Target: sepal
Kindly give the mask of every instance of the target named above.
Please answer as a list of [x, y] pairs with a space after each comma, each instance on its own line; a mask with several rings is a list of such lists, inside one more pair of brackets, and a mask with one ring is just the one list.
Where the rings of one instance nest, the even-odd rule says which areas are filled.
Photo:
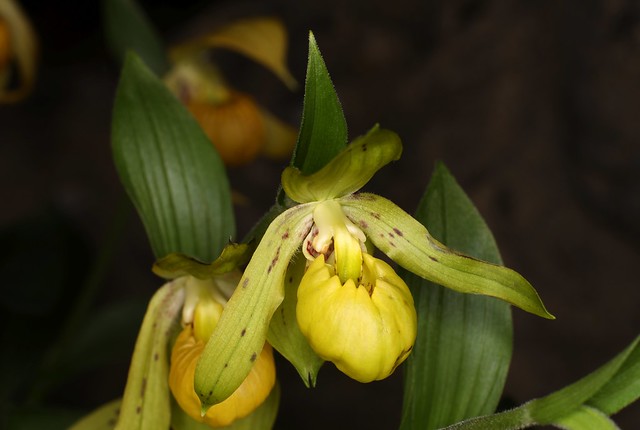
[[205, 410], [229, 397], [240, 385], [249, 372], [266, 339], [269, 323], [273, 314], [284, 298], [284, 277], [288, 264], [311, 227], [313, 205], [299, 205], [282, 213], [270, 224], [247, 267], [239, 284], [228, 302], [216, 327], [203, 352], [195, 371], [195, 390]]
[[156, 261], [151, 270], [157, 275], [166, 279], [174, 279], [183, 276], [190, 275], [201, 280], [210, 279], [238, 269], [247, 263], [251, 257], [253, 247], [247, 244], [228, 243], [224, 248], [218, 258], [209, 264], [200, 261], [196, 259], [180, 253], [172, 253]]
[[377, 124], [367, 134], [356, 139], [326, 165], [316, 172], [309, 175], [305, 175], [295, 167], [287, 167], [282, 174], [282, 186], [289, 197], [295, 201], [303, 203], [328, 200], [348, 195], [358, 190], [367, 183], [378, 170], [390, 162], [399, 159], [402, 151], [401, 141], [397, 134], [389, 130], [381, 129]]
[[285, 298], [276, 311], [271, 321], [267, 338], [268, 342], [295, 367], [306, 386], [310, 388], [315, 386], [318, 372], [324, 361], [313, 350], [299, 328], [296, 317], [297, 293], [298, 287], [305, 271], [306, 259], [300, 255], [290, 263], [285, 279]]
[[373, 194], [363, 193], [341, 199], [345, 214], [352, 220], [357, 220], [357, 224], [378, 248], [398, 264], [408, 270], [423, 278], [462, 293], [480, 294], [499, 298], [535, 315], [550, 319], [555, 319], [545, 308], [538, 294], [528, 281], [516, 272], [505, 267], [485, 262], [453, 251], [433, 238], [424, 226], [389, 200]]
[[118, 430], [143, 430], [167, 429], [170, 423], [170, 399], [168, 382], [169, 366], [168, 345], [173, 336], [173, 330], [179, 326], [180, 312], [182, 308], [184, 297], [184, 289], [182, 280], [176, 280], [166, 284], [157, 291], [150, 302], [141, 327], [135, 347], [116, 428]]

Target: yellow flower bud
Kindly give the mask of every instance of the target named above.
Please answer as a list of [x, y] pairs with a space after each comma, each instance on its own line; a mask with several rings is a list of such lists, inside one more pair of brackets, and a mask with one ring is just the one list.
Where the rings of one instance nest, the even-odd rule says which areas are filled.
[[212, 427], [222, 427], [230, 425], [235, 420], [246, 416], [263, 403], [271, 391], [275, 383], [275, 368], [272, 347], [266, 342], [260, 354], [256, 359], [254, 365], [249, 374], [240, 386], [232, 395], [222, 402], [210, 408], [205, 415], [201, 417], [201, 403], [194, 390], [194, 377], [196, 365], [206, 343], [197, 339], [194, 335], [192, 326], [188, 325], [180, 333], [174, 345], [171, 356], [171, 365], [169, 377], [169, 385], [172, 393], [178, 404], [190, 417], [199, 422], [203, 422]]
[[417, 328], [417, 319], [412, 296], [405, 283], [388, 264], [368, 254], [363, 254], [363, 276], [357, 284], [352, 278], [342, 284], [332, 265], [325, 264], [324, 255], [319, 255], [309, 267], [298, 288], [297, 319], [301, 330], [319, 356], [334, 363], [345, 374], [361, 382], [369, 382], [386, 378], [409, 354], [414, 344]]

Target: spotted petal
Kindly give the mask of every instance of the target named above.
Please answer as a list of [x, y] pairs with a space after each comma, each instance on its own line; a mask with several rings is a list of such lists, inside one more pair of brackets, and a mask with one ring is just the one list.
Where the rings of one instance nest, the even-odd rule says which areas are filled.
[[499, 298], [533, 314], [550, 319], [554, 318], [545, 308], [535, 289], [518, 273], [505, 267], [478, 260], [451, 250], [433, 238], [425, 227], [389, 200], [373, 194], [363, 193], [342, 198], [343, 211], [349, 219], [361, 228], [374, 245], [401, 266], [423, 278], [459, 292], [485, 295]]
[[194, 388], [203, 405], [203, 411], [227, 398], [238, 388], [249, 372], [266, 339], [269, 323], [273, 314], [284, 298], [284, 278], [289, 262], [311, 228], [313, 205], [299, 205], [280, 214], [269, 226], [249, 263], [239, 284], [226, 306], [224, 311], [205, 348], [196, 368]]

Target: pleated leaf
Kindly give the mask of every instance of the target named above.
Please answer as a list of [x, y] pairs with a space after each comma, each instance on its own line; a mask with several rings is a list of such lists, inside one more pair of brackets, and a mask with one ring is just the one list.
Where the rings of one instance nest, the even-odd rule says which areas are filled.
[[142, 219], [155, 256], [159, 258], [172, 253], [182, 253], [203, 261], [214, 261], [235, 231], [228, 181], [223, 164], [214, 148], [194, 119], [134, 53], [130, 54], [125, 62], [115, 101], [112, 130], [112, 144], [115, 163], [121, 180]]
[[[414, 296], [418, 317], [418, 336], [412, 353], [406, 363], [402, 429], [436, 429], [475, 416], [494, 412], [500, 398], [512, 354], [512, 326], [510, 308], [507, 303], [488, 297], [458, 293], [404, 271], [402, 273]], [[428, 227], [433, 236], [451, 248], [482, 260], [500, 264], [501, 259], [493, 236], [475, 207], [444, 166], [438, 165], [416, 214], [416, 218]]]

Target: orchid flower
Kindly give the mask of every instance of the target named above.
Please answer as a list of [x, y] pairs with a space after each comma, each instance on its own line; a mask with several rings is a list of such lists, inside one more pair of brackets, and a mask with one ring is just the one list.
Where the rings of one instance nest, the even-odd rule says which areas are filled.
[[[340, 370], [357, 380], [365, 382], [387, 377], [409, 354], [415, 337], [416, 319], [411, 296], [405, 284], [388, 265], [369, 254], [369, 242], [399, 265], [419, 276], [457, 291], [496, 297], [542, 317], [551, 318], [533, 287], [515, 271], [457, 253], [431, 237], [425, 227], [389, 200], [374, 194], [358, 192], [381, 167], [400, 157], [402, 146], [396, 133], [377, 127], [357, 139], [323, 168], [307, 176], [291, 166], [282, 173], [282, 186], [287, 195], [295, 204], [272, 221], [256, 249], [207, 344], [195, 371], [195, 390], [205, 410], [230, 396], [248, 374], [268, 335], [274, 314], [285, 298], [285, 277], [289, 266], [301, 253], [310, 262], [297, 291], [297, 327], [320, 358], [333, 361]], [[290, 348], [285, 345], [273, 345], [294, 363], [306, 382], [315, 380], [315, 375], [303, 375], [302, 367], [308, 354], [297, 344]]]

